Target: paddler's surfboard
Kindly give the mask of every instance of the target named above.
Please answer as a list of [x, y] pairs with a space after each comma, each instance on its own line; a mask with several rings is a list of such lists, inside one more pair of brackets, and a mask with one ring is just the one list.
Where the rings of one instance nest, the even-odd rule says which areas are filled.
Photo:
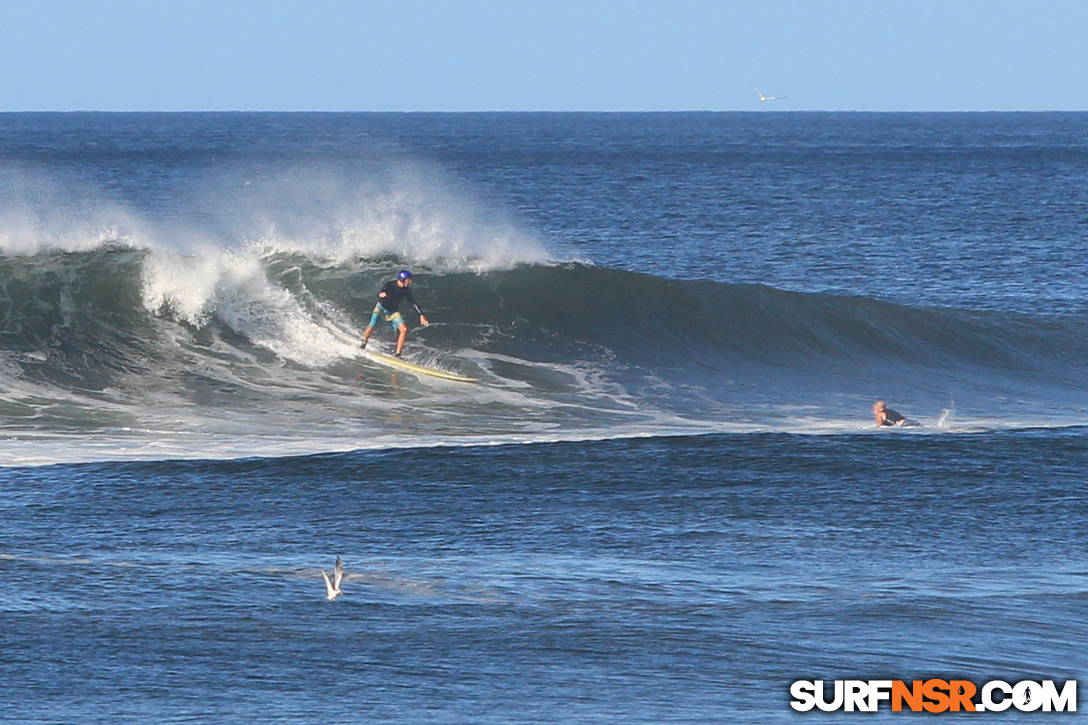
[[438, 369], [412, 363], [396, 357], [375, 351], [363, 350], [364, 356], [377, 363], [414, 373], [457, 382], [472, 383], [479, 382], [476, 378], [464, 376]]

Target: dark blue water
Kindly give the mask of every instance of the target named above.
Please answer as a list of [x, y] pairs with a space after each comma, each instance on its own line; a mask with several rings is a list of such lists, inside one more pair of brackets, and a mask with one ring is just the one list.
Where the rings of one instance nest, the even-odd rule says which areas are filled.
[[[348, 114], [0, 114], [0, 436], [0, 719], [10, 722], [793, 722], [788, 686], [796, 679], [1084, 679], [1088, 605], [1088, 446], [1084, 232], [1088, 223], [1088, 116], [1081, 114]], [[416, 271], [415, 294], [434, 325], [410, 332], [407, 358], [480, 377], [478, 386], [424, 380], [370, 364], [356, 348], [378, 286], [402, 265]], [[868, 409], [880, 397], [924, 424], [915, 430], [875, 431]], [[321, 576], [342, 555], [345, 595], [326, 603]]]
[[[1084, 436], [1073, 431], [937, 438], [750, 435], [359, 454], [239, 462], [82, 465], [25, 469], [7, 477], [4, 506], [4, 711], [11, 720], [71, 722], [134, 719], [245, 721], [773, 721], [786, 719], [789, 681], [850, 675], [909, 679], [950, 673], [983, 679], [1072, 678], [1085, 671], [1085, 600]], [[318, 567], [331, 568], [333, 551], [345, 556], [344, 597], [325, 603]]]

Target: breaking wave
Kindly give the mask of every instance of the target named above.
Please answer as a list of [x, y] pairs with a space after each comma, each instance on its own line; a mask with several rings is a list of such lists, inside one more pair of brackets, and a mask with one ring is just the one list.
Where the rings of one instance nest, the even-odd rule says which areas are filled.
[[[87, 251], [45, 251], [1, 257], [0, 409], [9, 439], [9, 462], [39, 461], [58, 435], [85, 434], [74, 443], [80, 457], [127, 456], [255, 455], [364, 447], [645, 435], [698, 430], [855, 430], [866, 424], [871, 398], [887, 397], [945, 430], [953, 396], [961, 419], [985, 425], [1066, 424], [1085, 409], [1088, 320], [1078, 316], [1015, 315], [903, 306], [866, 298], [788, 292], [763, 286], [674, 280], [575, 263], [513, 263], [504, 268], [470, 269], [441, 257], [424, 262], [409, 255], [330, 255], [263, 244], [200, 252], [154, 249], [114, 240]], [[412, 330], [408, 353], [413, 360], [480, 376], [481, 386], [440, 383], [376, 367], [361, 356], [357, 345], [378, 288], [399, 266], [412, 264], [417, 297], [434, 324]], [[374, 344], [391, 344], [391, 332], [379, 328]]]

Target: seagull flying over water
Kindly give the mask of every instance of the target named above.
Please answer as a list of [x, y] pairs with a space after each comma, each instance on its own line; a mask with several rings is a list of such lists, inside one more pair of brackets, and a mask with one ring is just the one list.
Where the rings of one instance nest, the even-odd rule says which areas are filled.
[[776, 100], [782, 100], [788, 98], [785, 96], [778, 97], [768, 96], [764, 96], [758, 89], [753, 86], [754, 89], [759, 96], [761, 102], [771, 101]]
[[343, 576], [343, 567], [341, 558], [338, 554], [336, 562], [333, 580], [331, 582], [327, 573], [322, 568], [322, 574], [326, 588], [326, 600], [333, 601], [342, 594], [341, 587], [341, 583]]

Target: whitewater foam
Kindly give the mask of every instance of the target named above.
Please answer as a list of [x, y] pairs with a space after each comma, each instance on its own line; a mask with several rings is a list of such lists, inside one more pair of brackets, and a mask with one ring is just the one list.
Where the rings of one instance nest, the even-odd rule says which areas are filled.
[[418, 161], [400, 160], [376, 162], [349, 170], [311, 165], [276, 170], [233, 163], [198, 176], [154, 204], [138, 207], [119, 199], [87, 178], [72, 179], [17, 165], [0, 166], [0, 254], [31, 255], [46, 251], [85, 252], [109, 244], [184, 254], [201, 254], [211, 250], [236, 251], [251, 248], [250, 254], [294, 253], [340, 263], [388, 256], [437, 271], [485, 271], [552, 261], [540, 241], [522, 230], [503, 212], [460, 187], [436, 167]]
[[437, 173], [402, 167], [393, 174], [392, 184], [379, 186], [369, 180], [348, 179], [312, 172], [269, 183], [249, 191], [243, 204], [231, 208], [237, 237], [259, 248], [263, 254], [296, 253], [340, 263], [349, 263], [361, 258], [374, 259], [390, 253], [406, 264], [421, 264], [436, 272], [462, 271], [481, 272], [551, 261], [539, 241], [519, 230], [512, 222], [465, 194], [454, 191]]
[[261, 259], [249, 253], [209, 250], [202, 255], [184, 256], [168, 252], [156, 251], [147, 257], [143, 266], [143, 299], [145, 307], [154, 314], [171, 313], [180, 320], [198, 328], [205, 326], [214, 317], [251, 341], [283, 358], [312, 367], [321, 367], [355, 355], [355, 346], [321, 325], [294, 295], [269, 281]]

